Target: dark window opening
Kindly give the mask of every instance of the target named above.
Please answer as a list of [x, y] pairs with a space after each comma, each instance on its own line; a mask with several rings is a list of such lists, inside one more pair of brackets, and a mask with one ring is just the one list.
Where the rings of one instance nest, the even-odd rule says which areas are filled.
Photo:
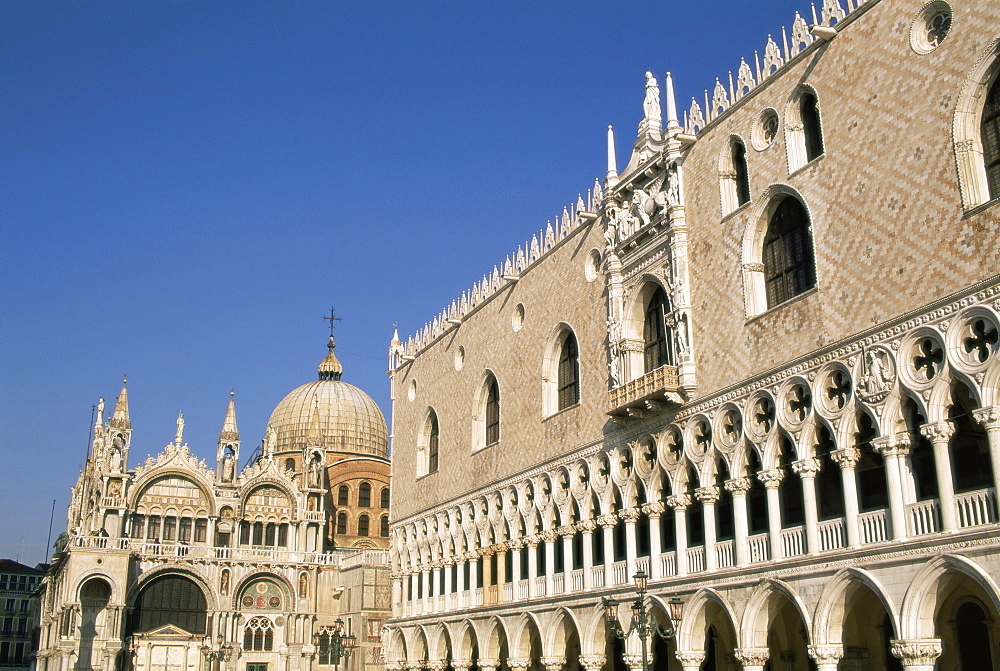
[[486, 445], [491, 445], [499, 442], [500, 432], [500, 397], [498, 385], [496, 378], [491, 376], [487, 384], [487, 393], [485, 419], [485, 428], [486, 432], [485, 439]]
[[801, 116], [806, 147], [806, 155], [807, 163], [823, 154], [823, 140], [816, 96], [810, 93], [803, 93], [801, 100]]
[[746, 154], [746, 148], [742, 142], [734, 141], [732, 144], [732, 160], [735, 173], [735, 181], [737, 201], [738, 205], [742, 206], [750, 200], [748, 169]]
[[568, 332], [562, 345], [558, 367], [558, 409], [562, 410], [579, 402], [579, 356], [576, 338], [573, 332]]
[[784, 198], [778, 205], [771, 217], [763, 246], [764, 276], [768, 308], [772, 308], [813, 287], [816, 282], [809, 218], [805, 208], [797, 198], [789, 196]]
[[658, 285], [646, 305], [643, 335], [644, 343], [644, 358], [645, 372], [650, 372], [671, 363], [670, 342], [669, 336], [666, 326], [666, 318], [669, 312], [669, 308], [665, 292]]

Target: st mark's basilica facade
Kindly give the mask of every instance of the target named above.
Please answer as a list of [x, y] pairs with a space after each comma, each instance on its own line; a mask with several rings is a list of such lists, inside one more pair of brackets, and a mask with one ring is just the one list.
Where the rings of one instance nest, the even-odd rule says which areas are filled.
[[40, 671], [98, 670], [103, 671], [194, 671], [199, 670], [308, 671], [347, 665], [335, 646], [347, 636], [354, 645], [349, 668], [359, 671], [380, 668], [381, 632], [388, 615], [389, 462], [387, 424], [373, 399], [343, 380], [331, 336], [326, 357], [318, 366], [318, 379], [294, 389], [273, 409], [260, 450], [243, 469], [235, 399], [230, 398], [218, 440], [214, 464], [193, 457], [185, 440], [183, 415], [178, 418], [176, 435], [160, 453], [137, 464], [126, 385], [122, 387], [109, 420], [105, 418], [103, 398], [99, 406], [90, 455], [72, 493], [67, 532], [61, 536], [41, 593], [39, 642], [35, 666]]

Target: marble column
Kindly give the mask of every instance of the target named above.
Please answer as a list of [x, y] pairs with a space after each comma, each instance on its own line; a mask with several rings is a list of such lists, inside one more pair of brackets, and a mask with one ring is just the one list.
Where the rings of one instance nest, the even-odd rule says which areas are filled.
[[596, 522], [591, 519], [580, 521], [575, 525], [582, 535], [583, 555], [583, 587], [586, 592], [593, 588], [593, 533], [596, 528]]
[[932, 442], [939, 495], [939, 506], [943, 531], [954, 531], [958, 528], [949, 445], [950, 439], [955, 431], [954, 425], [946, 420], [920, 426], [920, 432]]
[[442, 591], [444, 606], [444, 610], [449, 610], [450, 608], [452, 585], [452, 566], [455, 565], [455, 559], [451, 557], [447, 557], [442, 562], [443, 586]]
[[[554, 595], [555, 553], [555, 548], [558, 537], [557, 532], [553, 529], [549, 529], [542, 532], [541, 536], [542, 540], [545, 544], [545, 564], [544, 568], [545, 590], [545, 595], [550, 596]], [[564, 571], [564, 581], [568, 578], [568, 574]], [[564, 564], [565, 562], [565, 553], [564, 555]]]
[[718, 564], [716, 549], [716, 518], [715, 505], [719, 498], [719, 491], [716, 486], [700, 487], [695, 490], [695, 498], [702, 504], [703, 512], [705, 568], [709, 572], [717, 570]]
[[618, 515], [625, 525], [626, 547], [626, 576], [629, 580], [636, 572], [637, 545], [636, 532], [636, 523], [641, 513], [639, 509], [635, 508], [627, 508], [620, 511]]
[[746, 497], [751, 484], [749, 477], [741, 477], [725, 480], [724, 487], [731, 493], [734, 516], [734, 531], [735, 561], [737, 566], [746, 566], [749, 562], [749, 550], [748, 545], [749, 525], [747, 503]]
[[934, 671], [935, 662], [942, 652], [941, 639], [894, 639], [890, 641], [890, 652], [901, 661], [902, 666], [905, 671]]
[[604, 587], [609, 587], [614, 585], [614, 529], [618, 522], [618, 518], [613, 515], [603, 515], [597, 518], [598, 523], [602, 527], [604, 551]]
[[994, 497], [1000, 497], [1000, 406], [991, 406], [978, 409], [973, 411], [973, 418], [986, 430], [988, 438], [994, 486]]
[[840, 467], [842, 488], [844, 500], [846, 545], [850, 547], [858, 547], [861, 543], [861, 539], [859, 527], [859, 503], [855, 468], [860, 456], [859, 450], [853, 447], [832, 450], [829, 457]]
[[910, 448], [910, 439], [908, 434], [903, 433], [879, 438], [872, 440], [872, 448], [882, 456], [885, 462], [888, 498], [889, 499], [890, 527], [888, 531], [892, 540], [901, 540], [906, 538], [908, 534], [907, 529], [903, 479], [905, 470], [903, 466], [903, 460]]
[[677, 576], [687, 575], [689, 571], [687, 556], [687, 528], [686, 511], [691, 502], [691, 497], [686, 494], [675, 494], [668, 497], [666, 503], [674, 510], [675, 526], [675, 541], [676, 551], [675, 563]]
[[658, 502], [647, 503], [642, 506], [642, 511], [647, 515], [648, 521], [650, 545], [649, 572], [650, 580], [657, 580], [663, 578], [662, 563], [660, 557], [662, 552], [661, 539], [661, 527], [660, 523], [661, 517], [666, 508], [665, 503], [657, 501]]
[[519, 584], [522, 578], [521, 573], [521, 568], [520, 553], [524, 545], [522, 539], [510, 539], [507, 543], [510, 550], [510, 558], [512, 570], [512, 601], [517, 601], [520, 599], [519, 594]]
[[555, 530], [560, 537], [563, 545], [563, 565], [564, 587], [564, 593], [568, 594], [573, 591], [573, 581], [572, 576], [575, 564], [575, 559], [573, 549], [573, 539], [577, 529], [572, 525], [562, 525]]
[[528, 597], [533, 598], [541, 595], [537, 594], [536, 579], [538, 576], [537, 548], [541, 540], [538, 535], [532, 535], [525, 538], [528, 555]]
[[808, 458], [796, 461], [791, 464], [794, 472], [800, 477], [804, 496], [806, 547], [808, 554], [816, 554], [821, 551], [819, 535], [819, 527], [818, 510], [816, 498], [815, 477], [820, 468], [819, 460], [815, 458]]
[[766, 495], [768, 518], [768, 532], [771, 560], [781, 560], [784, 556], [781, 538], [781, 516], [779, 487], [784, 475], [781, 470], [774, 468], [760, 471], [757, 475], [758, 479], [763, 483], [766, 489]]

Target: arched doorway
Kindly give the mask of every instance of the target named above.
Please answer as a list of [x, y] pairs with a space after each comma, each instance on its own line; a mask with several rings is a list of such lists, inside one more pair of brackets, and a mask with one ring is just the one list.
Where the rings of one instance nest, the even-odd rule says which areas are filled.
[[207, 633], [207, 601], [202, 588], [192, 579], [184, 575], [170, 573], [153, 578], [142, 586], [136, 598], [128, 632], [132, 636], [131, 643], [134, 654], [134, 664], [137, 671], [187, 671], [191, 668], [199, 668], [202, 662], [200, 648], [203, 636]]

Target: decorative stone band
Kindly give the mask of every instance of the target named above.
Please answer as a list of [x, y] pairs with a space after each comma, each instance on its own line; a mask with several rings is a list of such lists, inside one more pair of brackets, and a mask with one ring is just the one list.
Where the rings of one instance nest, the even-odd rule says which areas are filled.
[[936, 660], [942, 652], [941, 639], [893, 639], [890, 643], [890, 649], [893, 655], [902, 661], [907, 671], [932, 671]]

